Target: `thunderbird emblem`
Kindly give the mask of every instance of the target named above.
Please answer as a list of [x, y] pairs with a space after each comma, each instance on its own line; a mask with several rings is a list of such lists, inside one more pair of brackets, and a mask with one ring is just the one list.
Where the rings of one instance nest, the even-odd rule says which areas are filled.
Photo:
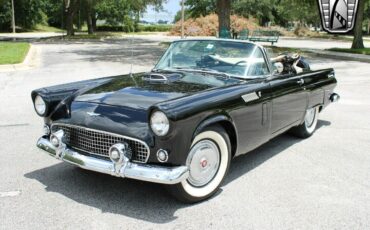
[[332, 33], [346, 33], [352, 30], [354, 26], [356, 17], [357, 10], [358, 0], [318, 0], [320, 9], [323, 28], [326, 31]]
[[93, 117], [100, 116], [100, 114], [92, 112], [87, 112], [88, 115]]

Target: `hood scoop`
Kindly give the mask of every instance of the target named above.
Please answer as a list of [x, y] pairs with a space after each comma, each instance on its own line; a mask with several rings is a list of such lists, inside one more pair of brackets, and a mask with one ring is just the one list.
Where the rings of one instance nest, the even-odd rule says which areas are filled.
[[182, 74], [176, 73], [169, 74], [155, 73], [148, 73], [142, 77], [142, 80], [151, 83], [169, 83], [174, 82], [182, 78], [183, 77]]

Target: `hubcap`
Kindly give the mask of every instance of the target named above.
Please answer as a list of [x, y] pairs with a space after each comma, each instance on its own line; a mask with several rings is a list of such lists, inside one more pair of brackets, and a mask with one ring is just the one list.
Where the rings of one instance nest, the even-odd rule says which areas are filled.
[[216, 144], [209, 140], [203, 140], [194, 145], [189, 154], [188, 162], [190, 173], [188, 180], [189, 183], [197, 187], [201, 187], [209, 183], [213, 179], [217, 172], [220, 164], [220, 153], [218, 148]]
[[315, 118], [315, 108], [310, 108], [312, 109], [308, 109], [306, 112], [305, 119], [305, 123], [306, 127], [311, 127], [314, 122]]

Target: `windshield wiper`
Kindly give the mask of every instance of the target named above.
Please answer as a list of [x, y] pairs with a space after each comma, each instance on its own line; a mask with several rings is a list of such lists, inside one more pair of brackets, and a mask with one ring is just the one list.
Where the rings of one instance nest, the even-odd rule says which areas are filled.
[[193, 69], [178, 67], [174, 67], [170, 69], [156, 69], [154, 70], [155, 72], [163, 70], [166, 71], [179, 71], [194, 72], [201, 73], [214, 74], [228, 78], [226, 79], [235, 78], [241, 80], [255, 80], [259, 78], [249, 78], [236, 75], [230, 74], [223, 72], [218, 71], [213, 69], [200, 67], [194, 68]]
[[192, 72], [205, 73], [210, 74], [214, 74], [228, 78], [228, 79], [232, 77], [236, 77], [238, 76], [231, 75], [227, 73], [218, 71], [213, 69], [207, 68], [199, 67], [192, 69], [177, 67], [174, 68], [174, 69], [183, 71]]

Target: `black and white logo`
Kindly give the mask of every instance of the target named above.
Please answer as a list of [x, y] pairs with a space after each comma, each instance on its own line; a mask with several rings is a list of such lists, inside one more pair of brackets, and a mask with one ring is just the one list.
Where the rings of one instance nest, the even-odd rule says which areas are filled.
[[326, 31], [332, 33], [346, 33], [352, 30], [354, 26], [356, 18], [357, 8], [359, 0], [318, 0], [320, 9], [323, 28]]

